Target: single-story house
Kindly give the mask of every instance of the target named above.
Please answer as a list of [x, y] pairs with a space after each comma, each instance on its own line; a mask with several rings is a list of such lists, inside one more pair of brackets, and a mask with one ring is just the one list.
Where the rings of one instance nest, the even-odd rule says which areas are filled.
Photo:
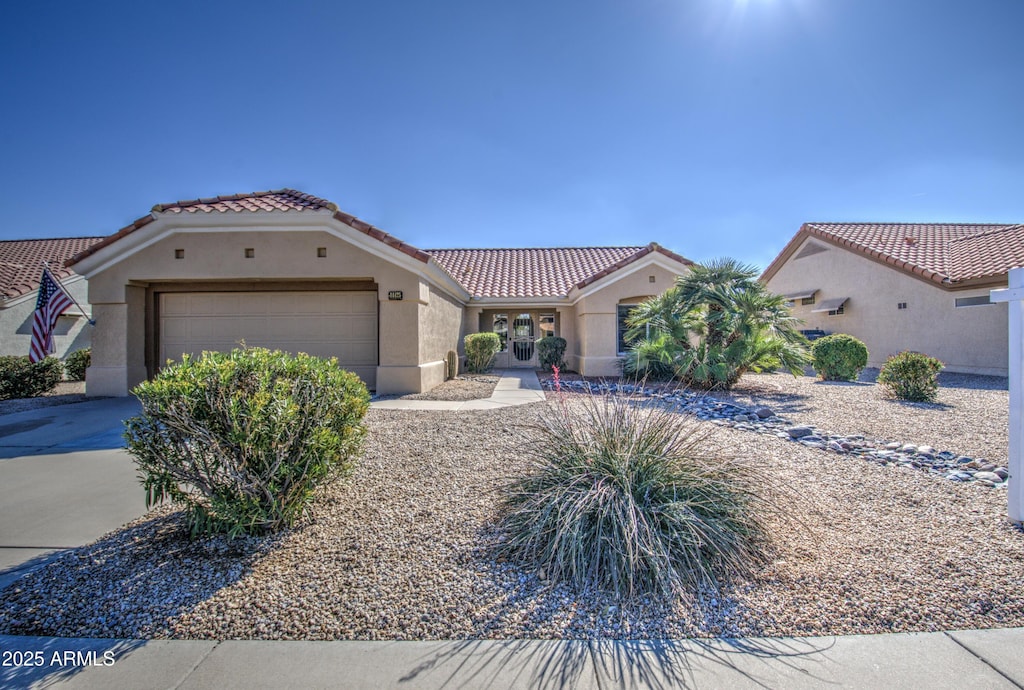
[[552, 333], [568, 340], [567, 366], [586, 375], [616, 375], [625, 315], [631, 306], [670, 287], [692, 262], [660, 246], [421, 250], [339, 210], [334, 203], [297, 191], [286, 189], [157, 205], [148, 214], [76, 255], [68, 265], [88, 279], [89, 302], [96, 322], [87, 386], [88, 395], [126, 395], [134, 385], [154, 375], [163, 364], [186, 353], [229, 349], [241, 343], [335, 357], [380, 394], [425, 391], [445, 380], [445, 354], [461, 350], [464, 335], [484, 331], [498, 332], [505, 347], [496, 364], [500, 367], [537, 366], [536, 339]]
[[[64, 266], [67, 260], [102, 240], [102, 237], [66, 238], [17, 240], [0, 241], [0, 355], [25, 356], [29, 354], [35, 310], [44, 263], [48, 264], [52, 274], [82, 308], [88, 310], [86, 283], [82, 276]], [[63, 358], [72, 352], [89, 347], [92, 333], [88, 324], [89, 314], [73, 305], [59, 317], [54, 333], [55, 356]]]
[[805, 223], [760, 277], [771, 291], [791, 298], [794, 315], [803, 320], [807, 329], [850, 334], [865, 342], [869, 351], [869, 366], [880, 367], [888, 357], [904, 349], [926, 353], [944, 362], [946, 371], [1005, 376], [1008, 372], [1008, 314], [1006, 305], [991, 303], [988, 292], [1008, 285], [1008, 269], [1024, 265], [1024, 225], [980, 224]]

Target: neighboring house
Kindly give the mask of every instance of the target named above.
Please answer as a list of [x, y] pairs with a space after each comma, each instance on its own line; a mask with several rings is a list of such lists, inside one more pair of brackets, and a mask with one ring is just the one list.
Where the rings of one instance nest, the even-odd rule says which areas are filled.
[[1007, 286], [1008, 269], [1024, 265], [1024, 225], [951, 224], [805, 223], [760, 278], [771, 291], [791, 298], [794, 314], [805, 322], [804, 328], [852, 335], [864, 341], [870, 353], [869, 366], [881, 366], [887, 357], [905, 349], [923, 352], [944, 361], [947, 371], [1007, 376], [1008, 370], [1007, 305], [990, 303], [989, 290]]
[[[0, 241], [0, 355], [29, 355], [33, 319], [44, 262], [48, 262], [52, 273], [64, 286], [69, 293], [84, 309], [88, 309], [86, 280], [63, 265], [67, 260], [102, 240], [101, 236], [100, 237], [66, 238]], [[92, 333], [87, 323], [89, 316], [73, 305], [59, 317], [54, 334], [55, 356], [63, 358], [71, 352], [89, 347]]]
[[629, 307], [668, 288], [692, 262], [657, 245], [547, 249], [469, 249], [421, 250], [339, 210], [333, 203], [291, 189], [156, 205], [151, 213], [77, 255], [69, 264], [89, 280], [89, 299], [97, 325], [86, 389], [89, 395], [126, 395], [135, 384], [154, 375], [163, 363], [187, 353], [229, 349], [241, 343], [335, 357], [379, 393], [422, 392], [444, 381], [446, 352], [461, 349], [464, 335], [480, 331], [498, 331], [505, 345], [496, 366], [537, 366], [536, 339], [551, 333], [568, 340], [567, 366], [586, 375], [616, 375], [624, 316]]

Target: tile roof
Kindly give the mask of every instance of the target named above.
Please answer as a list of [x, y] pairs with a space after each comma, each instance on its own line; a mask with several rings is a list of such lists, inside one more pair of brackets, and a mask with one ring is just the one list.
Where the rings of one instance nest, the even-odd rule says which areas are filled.
[[331, 202], [296, 190], [283, 189], [198, 199], [155, 205], [151, 211], [158, 213], [164, 212], [175, 213], [249, 212], [270, 211], [295, 211], [327, 209], [338, 212], [338, 207]]
[[61, 238], [0, 241], [0, 299], [10, 300], [34, 291], [38, 289], [43, 260], [48, 262], [52, 273], [59, 279], [64, 279], [75, 275], [74, 271], [64, 267], [65, 261], [76, 254], [101, 241], [103, 237], [81, 237], [79, 238]]
[[566, 297], [573, 287], [583, 287], [654, 251], [658, 251], [686, 264], [691, 262], [654, 244], [646, 246], [540, 248], [464, 249], [435, 249], [426, 251], [446, 271], [474, 297]]
[[1011, 268], [1024, 267], [1024, 225], [1014, 225], [952, 240], [950, 244], [950, 278], [954, 282], [1000, 275], [1007, 273]]
[[1019, 225], [996, 224], [912, 223], [805, 223], [797, 234], [762, 274], [762, 280], [767, 280], [777, 272], [807, 236], [823, 239], [884, 262], [904, 271], [941, 284], [949, 284], [999, 275], [1007, 270], [1014, 259], [1021, 258], [1020, 234], [1010, 232]]
[[67, 263], [71, 265], [157, 219], [156, 214], [172, 214], [221, 213], [313, 211], [326, 210], [333, 212], [333, 217], [341, 222], [425, 263], [429, 260], [429, 256], [424, 252], [355, 217], [340, 211], [334, 203], [296, 190], [286, 189], [205, 198], [155, 205], [150, 214], [142, 217], [71, 258]]
[[460, 285], [475, 297], [565, 297], [573, 287], [583, 287], [653, 252], [658, 252], [686, 265], [692, 262], [653, 243], [645, 246], [503, 249], [444, 249], [425, 251], [408, 244], [357, 218], [343, 212], [332, 202], [291, 189], [206, 198], [155, 205], [151, 212], [111, 235], [83, 248], [65, 263], [70, 266], [154, 221], [164, 214], [330, 211], [336, 220], [424, 263], [432, 259]]

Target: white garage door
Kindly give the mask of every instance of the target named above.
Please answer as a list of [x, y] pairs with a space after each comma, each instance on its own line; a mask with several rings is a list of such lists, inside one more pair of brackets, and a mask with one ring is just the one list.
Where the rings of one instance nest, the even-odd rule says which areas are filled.
[[183, 353], [198, 354], [203, 351], [228, 351], [238, 346], [242, 340], [247, 345], [337, 358], [341, 366], [358, 374], [370, 388], [374, 388], [377, 359], [377, 294], [372, 292], [326, 291], [290, 292], [231, 292], [163, 293], [160, 299], [160, 362], [179, 359]]

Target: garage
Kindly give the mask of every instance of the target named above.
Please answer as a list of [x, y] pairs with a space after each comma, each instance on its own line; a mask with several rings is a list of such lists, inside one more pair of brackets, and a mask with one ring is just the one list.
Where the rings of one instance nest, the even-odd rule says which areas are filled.
[[321, 357], [337, 357], [340, 365], [360, 376], [370, 389], [375, 389], [378, 358], [378, 312], [377, 293], [369, 291], [248, 291], [244, 292], [167, 292], [158, 295], [158, 339], [159, 362], [179, 359], [185, 353], [198, 354], [204, 351], [228, 351], [241, 344], [284, 350], [293, 353], [302, 352]]

